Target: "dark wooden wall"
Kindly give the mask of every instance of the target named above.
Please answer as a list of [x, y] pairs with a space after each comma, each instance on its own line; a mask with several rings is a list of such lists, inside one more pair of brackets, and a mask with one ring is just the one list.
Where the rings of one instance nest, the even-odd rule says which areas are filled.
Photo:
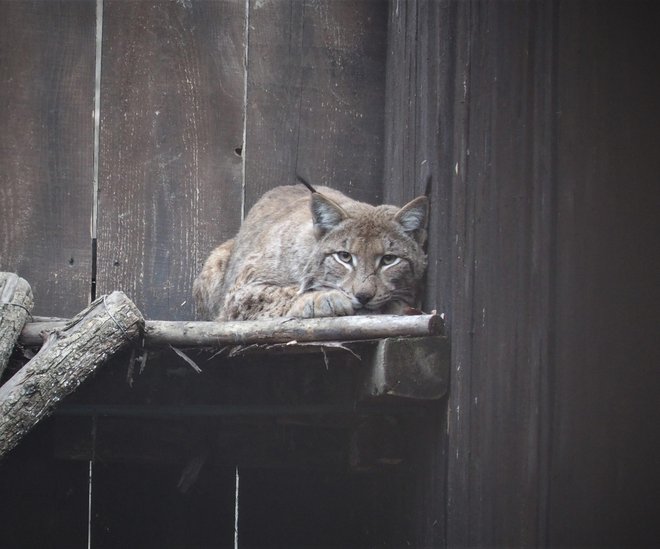
[[190, 288], [198, 267], [215, 243], [231, 236], [241, 221], [242, 159], [233, 152], [243, 141], [245, 26], [244, 5], [237, 2], [150, 2], [105, 0], [103, 11], [103, 51], [101, 68], [100, 143], [97, 231], [98, 254], [96, 280], [99, 294], [122, 287], [148, 318], [192, 319]]
[[[382, 198], [387, 11], [384, 0], [249, 0], [45, 0], [0, 2], [0, 270], [18, 272], [33, 285], [36, 315], [71, 316], [88, 304], [92, 295], [120, 289], [126, 292], [148, 318], [189, 320], [195, 316], [189, 291], [195, 276], [212, 247], [235, 234], [246, 211], [269, 187], [294, 183], [299, 172], [315, 184], [331, 185], [357, 198], [377, 202]], [[184, 495], [177, 487], [181, 465], [95, 462], [93, 467], [91, 541], [93, 547], [130, 547], [233, 546], [234, 467], [208, 469], [201, 491]], [[395, 508], [384, 495], [401, 485], [337, 473], [304, 476], [293, 468], [272, 470], [242, 469], [242, 529], [246, 544], [287, 544], [287, 540], [352, 540], [356, 534], [372, 540], [399, 528], [396, 522], [378, 531], [363, 521], [381, 507]], [[88, 540], [88, 462], [52, 459], [53, 446], [57, 444], [57, 421], [49, 421], [36, 430], [0, 468], [0, 492], [25, 494], [18, 501], [6, 499], [0, 508], [3, 519], [3, 543], [13, 546], [81, 547]], [[95, 171], [95, 86], [100, 86], [98, 167]], [[50, 516], [35, 528], [33, 518]], [[92, 427], [84, 422], [80, 428], [90, 434]], [[289, 489], [285, 503], [277, 494]], [[341, 501], [357, 494], [348, 507]], [[352, 526], [337, 528], [347, 517]], [[94, 74], [100, 61], [100, 81]], [[313, 520], [307, 510], [316, 505]]]
[[[189, 287], [208, 250], [237, 230], [242, 215], [266, 189], [302, 174], [315, 183], [332, 185], [360, 199], [401, 203], [423, 192], [430, 174], [432, 205], [425, 307], [445, 313], [452, 345], [451, 395], [416, 426], [414, 482], [403, 485], [398, 505], [407, 543], [420, 547], [632, 545], [658, 545], [660, 468], [658, 311], [660, 270], [657, 250], [660, 96], [658, 10], [652, 1], [539, 0], [513, 2], [442, 0], [139, 1], [103, 1], [99, 166], [94, 172], [94, 117], [96, 6], [95, 0], [0, 1], [0, 269], [18, 272], [34, 285], [37, 314], [69, 316], [84, 307], [94, 291], [126, 290], [149, 318], [192, 319]], [[29, 485], [2, 476], [3, 494], [27, 487], [34, 498], [2, 509], [6, 518], [42, 513], [57, 517], [70, 547], [86, 540], [87, 464], [40, 461], [37, 456], [51, 435], [47, 428], [25, 448]], [[107, 509], [121, 509], [121, 487], [157, 491], [166, 476], [101, 465], [96, 477]], [[292, 477], [255, 473], [243, 481], [256, 502], [260, 486], [282, 491]], [[218, 505], [231, 506], [220, 494], [232, 489], [231, 472], [223, 471], [213, 486]], [[332, 490], [335, 479], [307, 483], [310, 490]], [[135, 497], [131, 510], [145, 508], [149, 501]], [[185, 520], [185, 509], [171, 508], [170, 515]], [[48, 533], [59, 531], [53, 521], [43, 523]], [[360, 490], [361, 483], [346, 483], [346, 490]]]
[[[68, 317], [89, 301], [93, 280], [98, 294], [120, 289], [128, 293], [148, 318], [193, 319], [190, 286], [209, 250], [235, 233], [245, 212], [269, 187], [296, 182], [297, 171], [315, 183], [332, 185], [360, 199], [381, 200], [387, 11], [383, 0], [285, 0], [274, 2], [223, 0], [103, 1], [98, 173], [94, 174], [94, 104], [97, 13], [95, 0], [20, 1], [0, 2], [2, 130], [0, 146], [0, 217], [1, 221], [0, 268], [18, 272], [31, 282], [36, 295], [36, 314]], [[93, 259], [93, 239], [99, 254]]]
[[5, 1], [0, 4], [0, 194], [0, 269], [17, 272], [30, 282], [37, 297], [36, 314], [68, 316], [76, 313], [89, 302], [92, 261], [90, 222], [92, 210], [94, 74], [95, 2], [83, 1], [60, 2], [21, 2]]
[[[428, 170], [433, 174], [430, 261], [427, 307], [446, 312], [452, 345], [452, 373], [446, 436], [439, 428], [427, 453], [426, 489], [420, 492], [417, 507], [435, 514], [419, 532], [419, 546], [475, 547], [566, 546], [655, 546], [659, 543], [660, 443], [659, 421], [660, 353], [658, 342], [660, 199], [658, 141], [660, 131], [659, 10], [654, 2], [572, 1], [513, 2], [416, 0], [391, 4], [385, 171], [387, 199], [418, 193]], [[437, 487], [447, 483], [446, 509], [437, 509]]]
[[292, 183], [297, 171], [312, 183], [332, 185], [359, 200], [378, 201], [382, 198], [383, 145], [385, 86], [385, 59], [387, 32], [387, 2], [382, 0], [330, 0], [318, 1], [282, 0], [270, 3], [252, 0], [248, 23], [250, 27], [247, 66], [246, 144], [245, 163], [246, 207], [250, 207], [264, 192], [275, 185]]
[[561, 3], [558, 15], [556, 106], [557, 110], [555, 191], [556, 209], [556, 242], [553, 304], [554, 340], [549, 386], [552, 397], [552, 416], [549, 426], [550, 450], [547, 539], [556, 544], [609, 544], [614, 546], [659, 545], [660, 527], [657, 520], [660, 505], [660, 343], [660, 256], [657, 251], [660, 233], [660, 156], [656, 153], [660, 135], [660, 34], [660, 6], [652, 2], [625, 3], [607, 2]]

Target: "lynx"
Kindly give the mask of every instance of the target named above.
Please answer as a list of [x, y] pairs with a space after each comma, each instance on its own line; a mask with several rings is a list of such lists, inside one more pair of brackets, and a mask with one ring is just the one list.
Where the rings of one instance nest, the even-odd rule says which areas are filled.
[[389, 205], [374, 206], [354, 200], [331, 188], [321, 187], [311, 192], [299, 185], [277, 187], [266, 193], [252, 208], [234, 239], [228, 240], [211, 252], [193, 286], [193, 292], [199, 311], [211, 320], [244, 320], [277, 317], [317, 317], [359, 314], [401, 314], [407, 308], [415, 305], [418, 287], [426, 266], [426, 258], [423, 248], [426, 238], [427, 198], [421, 195], [401, 208]]

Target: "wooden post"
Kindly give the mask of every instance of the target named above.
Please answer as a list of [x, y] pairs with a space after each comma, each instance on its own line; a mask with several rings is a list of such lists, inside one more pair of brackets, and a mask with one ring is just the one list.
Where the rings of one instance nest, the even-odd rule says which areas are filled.
[[0, 378], [4, 372], [13, 349], [28, 318], [33, 305], [33, 300], [31, 287], [24, 279], [13, 273], [0, 272]]
[[143, 330], [144, 320], [138, 309], [122, 292], [114, 292], [97, 300], [66, 324], [62, 331], [52, 332], [37, 355], [0, 388], [0, 458], [13, 448], [27, 432], [52, 411], [55, 405], [72, 392], [86, 379], [109, 357], [136, 337]]

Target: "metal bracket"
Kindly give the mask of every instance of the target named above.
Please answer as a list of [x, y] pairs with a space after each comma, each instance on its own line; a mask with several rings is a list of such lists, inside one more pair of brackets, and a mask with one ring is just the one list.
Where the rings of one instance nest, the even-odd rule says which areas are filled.
[[389, 338], [379, 341], [373, 356], [370, 367], [364, 378], [361, 393], [363, 398], [400, 397], [419, 400], [434, 400], [443, 397], [448, 391], [450, 347], [447, 338], [442, 336], [414, 338]]

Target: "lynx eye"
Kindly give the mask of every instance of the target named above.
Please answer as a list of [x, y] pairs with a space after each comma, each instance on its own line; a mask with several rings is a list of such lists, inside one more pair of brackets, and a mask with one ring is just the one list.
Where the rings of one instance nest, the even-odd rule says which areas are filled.
[[352, 261], [352, 255], [348, 252], [344, 251], [340, 251], [333, 254], [336, 259], [343, 263], [351, 265]]
[[391, 254], [386, 254], [381, 257], [381, 258], [380, 262], [382, 266], [389, 266], [393, 265], [401, 259], [395, 255]]

